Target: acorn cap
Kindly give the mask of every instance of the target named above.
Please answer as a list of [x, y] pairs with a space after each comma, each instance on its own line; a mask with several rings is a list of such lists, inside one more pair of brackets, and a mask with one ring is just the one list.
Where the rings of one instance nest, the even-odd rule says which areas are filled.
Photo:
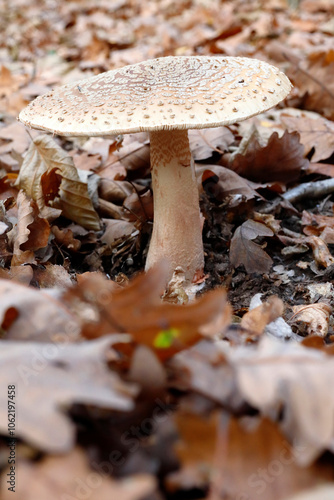
[[93, 77], [59, 87], [37, 98], [20, 113], [19, 120], [28, 126], [52, 132], [59, 135], [88, 136], [113, 135], [143, 131], [155, 131], [167, 129], [189, 129], [214, 127], [234, 123], [249, 118], [274, 106], [287, 96], [292, 87], [288, 78], [274, 66], [260, 60], [238, 57], [184, 56], [169, 56], [139, 63], [103, 73]]

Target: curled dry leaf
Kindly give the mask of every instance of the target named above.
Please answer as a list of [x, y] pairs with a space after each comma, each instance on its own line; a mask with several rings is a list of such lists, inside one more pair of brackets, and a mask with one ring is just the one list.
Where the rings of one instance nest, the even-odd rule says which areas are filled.
[[58, 216], [60, 212], [50, 213], [50, 207], [61, 210], [61, 213], [66, 217], [80, 224], [87, 229], [91, 229], [96, 231], [100, 229], [100, 221], [98, 216], [94, 209], [92, 202], [88, 194], [87, 184], [80, 181], [78, 173], [73, 163], [73, 159], [63, 151], [61, 147], [50, 137], [45, 134], [36, 138], [31, 144], [24, 159], [17, 181], [17, 185], [21, 187], [25, 192], [35, 200], [40, 210], [45, 210], [48, 216], [52, 217]]
[[79, 250], [81, 246], [81, 242], [79, 239], [75, 238], [72, 230], [68, 228], [61, 229], [57, 226], [53, 224], [52, 229], [51, 228], [52, 233], [55, 237], [56, 242], [61, 246], [65, 246], [68, 250], [76, 251], [75, 252]]
[[[20, 473], [20, 481], [17, 481], [17, 488], [15, 492], [15, 500], [22, 500], [33, 499], [39, 500], [43, 499], [54, 500], [72, 500], [80, 498], [106, 500], [114, 499], [121, 500], [143, 500], [155, 492], [156, 482], [152, 475], [145, 474], [132, 476], [122, 480], [115, 480], [109, 477], [104, 470], [92, 469], [89, 465], [88, 460], [83, 450], [76, 448], [69, 453], [61, 456], [47, 456], [41, 459], [37, 464], [26, 460], [20, 460], [18, 466]], [[2, 500], [8, 500], [12, 498], [12, 492], [7, 491], [5, 471], [2, 480]]]
[[319, 302], [312, 304], [292, 306], [293, 314], [289, 321], [290, 325], [294, 325], [305, 335], [316, 335], [324, 338], [328, 333], [331, 308], [328, 303]]
[[284, 305], [282, 300], [276, 296], [272, 296], [267, 299], [267, 301], [249, 311], [242, 317], [241, 324], [242, 327], [260, 336], [264, 331], [265, 327], [270, 323], [274, 321], [283, 315]]
[[17, 203], [18, 215], [17, 226], [13, 228], [13, 229], [9, 235], [13, 242], [13, 251], [12, 266], [34, 262], [34, 251], [46, 247], [50, 234], [50, 226], [47, 220], [39, 216], [39, 210], [36, 202], [28, 198], [22, 189], [17, 196]]
[[16, 430], [16, 435], [41, 450], [56, 453], [69, 451], [73, 447], [75, 438], [75, 428], [69, 417], [65, 415], [64, 409], [69, 409], [74, 402], [123, 411], [129, 411], [133, 405], [132, 398], [138, 393], [134, 386], [121, 381], [117, 374], [108, 369], [107, 360], [116, 359], [118, 355], [110, 349], [114, 342], [120, 343], [128, 341], [125, 335], [104, 337], [96, 341], [73, 344], [67, 342], [49, 343], [0, 341], [1, 364], [3, 368], [0, 380], [0, 430], [5, 436], [8, 430], [7, 399], [7, 388], [9, 381], [20, 388], [20, 424]]
[[329, 250], [325, 242], [320, 238], [316, 236], [311, 236], [306, 238], [306, 242], [312, 249], [314, 258], [317, 263], [326, 268], [334, 263], [334, 259]]
[[315, 236], [305, 236], [301, 235], [300, 237], [293, 238], [289, 236], [281, 235], [277, 235], [280, 241], [285, 245], [290, 245], [285, 247], [282, 251], [283, 255], [288, 255], [291, 251], [294, 253], [301, 253], [307, 251], [307, 247], [311, 248], [313, 252], [313, 256], [317, 264], [326, 268], [334, 263], [334, 259], [331, 254], [325, 242], [322, 238]]
[[334, 244], [334, 216], [326, 216], [318, 214], [313, 214], [304, 210], [302, 216], [303, 231], [306, 235], [311, 236], [311, 235], [318, 236], [327, 244]]
[[237, 267], [243, 265], [248, 273], [252, 273], [256, 272], [261, 273], [268, 272], [272, 265], [272, 260], [268, 254], [262, 249], [260, 245], [256, 244], [252, 240], [260, 236], [273, 236], [273, 231], [263, 224], [249, 219], [236, 229], [231, 241], [230, 252], [230, 262], [233, 267]]
[[230, 168], [241, 176], [256, 182], [278, 182], [289, 183], [298, 179], [302, 170], [308, 165], [308, 161], [304, 157], [304, 146], [300, 143], [298, 131], [290, 133], [286, 131], [281, 138], [276, 131], [270, 137], [266, 146], [261, 145], [256, 135], [253, 135], [248, 142], [246, 148], [242, 154], [236, 154], [233, 158]]
[[258, 222], [262, 223], [273, 231], [274, 234], [277, 234], [281, 229], [281, 221], [276, 219], [275, 219], [274, 215], [270, 214], [262, 213], [258, 212], [254, 212], [253, 215], [255, 221]]

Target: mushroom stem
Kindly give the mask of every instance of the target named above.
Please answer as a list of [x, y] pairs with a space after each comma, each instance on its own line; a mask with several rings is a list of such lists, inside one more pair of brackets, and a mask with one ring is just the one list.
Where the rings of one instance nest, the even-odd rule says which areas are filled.
[[177, 267], [181, 267], [185, 273], [186, 283], [190, 283], [203, 274], [204, 260], [202, 233], [202, 223], [199, 205], [199, 196], [194, 164], [189, 147], [189, 142], [187, 130], [175, 130], [150, 131], [150, 139], [152, 186], [154, 197], [154, 220], [153, 231], [146, 263], [146, 271], [162, 258], [169, 263], [169, 280]]

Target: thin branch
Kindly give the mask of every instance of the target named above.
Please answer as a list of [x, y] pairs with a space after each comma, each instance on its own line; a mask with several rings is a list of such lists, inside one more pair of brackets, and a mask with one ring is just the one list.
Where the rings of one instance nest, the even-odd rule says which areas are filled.
[[299, 202], [304, 199], [308, 198], [314, 199], [329, 195], [334, 192], [334, 178], [330, 178], [325, 180], [306, 182], [308, 183], [301, 184], [291, 189], [282, 195], [273, 200], [269, 202], [265, 202], [258, 210], [262, 213], [270, 213], [274, 211], [279, 205], [283, 201], [287, 201], [291, 203], [295, 203]]

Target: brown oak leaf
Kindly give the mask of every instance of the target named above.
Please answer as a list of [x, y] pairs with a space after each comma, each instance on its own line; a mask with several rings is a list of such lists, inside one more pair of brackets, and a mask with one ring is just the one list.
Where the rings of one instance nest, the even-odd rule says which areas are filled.
[[243, 264], [248, 274], [249, 273], [264, 273], [269, 271], [272, 264], [272, 260], [268, 254], [262, 249], [260, 245], [251, 241], [260, 236], [273, 236], [273, 231], [263, 224], [252, 220], [248, 220], [237, 228], [231, 240], [230, 255], [230, 262], [233, 267], [237, 267]]
[[300, 142], [298, 132], [290, 133], [286, 131], [281, 138], [275, 131], [271, 136], [266, 146], [262, 147], [255, 134], [249, 141], [243, 154], [237, 154], [230, 165], [231, 169], [240, 175], [255, 182], [270, 182], [277, 181], [285, 183], [289, 183], [297, 180], [301, 172], [308, 164], [308, 160], [304, 158], [304, 147]]

